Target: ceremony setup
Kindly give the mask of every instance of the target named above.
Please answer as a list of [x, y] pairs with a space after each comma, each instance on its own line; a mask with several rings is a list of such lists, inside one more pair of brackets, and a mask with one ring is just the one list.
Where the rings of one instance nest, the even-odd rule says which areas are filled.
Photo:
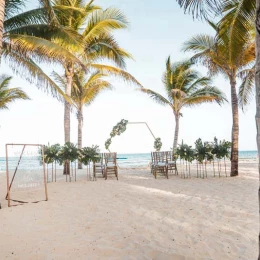
[[0, 240], [0, 259], [64, 260], [69, 259], [114, 260], [259, 260], [259, 211], [260, 85], [259, 63], [260, 33], [260, 0], [165, 0], [162, 5], [154, 1], [82, 0], [0, 0]]

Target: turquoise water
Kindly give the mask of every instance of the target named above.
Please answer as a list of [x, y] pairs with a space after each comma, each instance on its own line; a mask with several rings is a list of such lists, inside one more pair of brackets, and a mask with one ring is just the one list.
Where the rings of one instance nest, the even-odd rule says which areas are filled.
[[[137, 153], [135, 154], [118, 154], [117, 156], [118, 160], [117, 160], [119, 167], [126, 168], [131, 168], [146, 167], [148, 166], [151, 159], [151, 154], [149, 153]], [[38, 159], [39, 158], [31, 156], [33, 157], [23, 157], [20, 163], [19, 168], [20, 169], [40, 169], [41, 167]], [[257, 151], [240, 151], [239, 154], [239, 158], [244, 159], [256, 159], [257, 157]], [[15, 170], [19, 157], [10, 157], [9, 160], [9, 169]], [[5, 157], [0, 157], [0, 171], [4, 171], [5, 170], [6, 164]], [[63, 166], [59, 166], [56, 168], [60, 168]]]

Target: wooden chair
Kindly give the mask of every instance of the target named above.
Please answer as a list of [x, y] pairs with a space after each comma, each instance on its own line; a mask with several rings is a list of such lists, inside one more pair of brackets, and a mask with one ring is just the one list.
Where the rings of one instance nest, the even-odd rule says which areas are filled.
[[175, 174], [179, 175], [178, 174], [178, 173], [176, 161], [174, 157], [174, 153], [171, 151], [167, 151], [166, 153], [165, 151], [166, 160], [168, 168], [168, 173], [169, 171], [171, 172], [175, 171]]
[[106, 181], [108, 174], [115, 174], [115, 175], [118, 181], [118, 168], [116, 159], [117, 157], [117, 153], [104, 153], [104, 159], [105, 163], [104, 176]]
[[153, 152], [153, 158], [154, 162], [152, 170], [154, 176], [157, 180], [157, 173], [162, 173], [168, 180], [168, 166], [167, 164], [165, 152]]
[[96, 162], [93, 162], [93, 176], [95, 181], [96, 179], [96, 175], [97, 173], [101, 173], [103, 178], [104, 176], [104, 171], [105, 167], [104, 162], [103, 153], [100, 153], [100, 161]]

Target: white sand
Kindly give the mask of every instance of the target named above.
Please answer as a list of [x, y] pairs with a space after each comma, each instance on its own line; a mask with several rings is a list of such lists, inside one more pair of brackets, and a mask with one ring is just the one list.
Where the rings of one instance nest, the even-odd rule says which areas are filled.
[[[257, 162], [248, 161], [240, 164], [240, 176], [235, 178], [217, 177], [213, 178], [211, 173], [206, 180], [195, 177], [196, 173], [193, 171], [191, 179], [182, 179], [178, 176], [171, 175], [169, 181], [162, 177], [155, 180], [148, 170], [119, 170], [119, 182], [111, 177], [106, 181], [100, 177], [96, 182], [88, 181], [82, 177], [79, 181], [66, 183], [63, 179], [56, 183], [48, 183], [49, 201], [8, 208], [4, 198], [6, 190], [4, 173], [0, 173], [0, 201], [2, 205], [0, 212], [0, 259], [163, 259], [181, 260], [196, 259], [213, 259], [220, 260], [237, 259], [250, 260], [257, 259], [258, 240], [258, 206], [257, 195], [258, 183]], [[42, 191], [33, 192], [28, 190], [28, 196], [41, 196]]]

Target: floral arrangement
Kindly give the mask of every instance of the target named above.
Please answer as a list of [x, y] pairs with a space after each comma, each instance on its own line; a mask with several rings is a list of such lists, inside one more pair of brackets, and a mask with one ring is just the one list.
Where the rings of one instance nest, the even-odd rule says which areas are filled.
[[161, 138], [156, 138], [154, 142], [154, 147], [156, 151], [160, 151], [160, 150], [162, 146]]
[[105, 148], [108, 150], [109, 150], [109, 146], [110, 146], [112, 142], [112, 138], [116, 136], [116, 135], [120, 135], [124, 132], [126, 131], [126, 127], [128, 123], [128, 120], [122, 119], [121, 121], [114, 126], [110, 134], [110, 138], [106, 140], [105, 144]]

